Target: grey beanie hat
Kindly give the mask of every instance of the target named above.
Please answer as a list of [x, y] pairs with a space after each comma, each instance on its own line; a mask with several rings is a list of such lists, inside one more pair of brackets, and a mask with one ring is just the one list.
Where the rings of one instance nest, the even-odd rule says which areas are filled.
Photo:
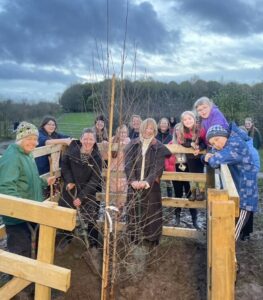
[[214, 125], [212, 126], [211, 126], [208, 130], [206, 134], [206, 140], [208, 141], [213, 137], [220, 136], [224, 137], [228, 137], [229, 135], [229, 134], [228, 130], [223, 127], [220, 125]]

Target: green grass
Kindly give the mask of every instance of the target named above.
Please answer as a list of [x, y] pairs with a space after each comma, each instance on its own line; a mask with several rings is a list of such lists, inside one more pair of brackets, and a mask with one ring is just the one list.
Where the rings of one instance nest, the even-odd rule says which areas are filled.
[[89, 112], [90, 113], [65, 113], [61, 115], [61, 116], [57, 118], [58, 128], [58, 132], [64, 133], [76, 138], [80, 138], [79, 137], [83, 129], [87, 127], [92, 127], [94, 124], [94, 114]]

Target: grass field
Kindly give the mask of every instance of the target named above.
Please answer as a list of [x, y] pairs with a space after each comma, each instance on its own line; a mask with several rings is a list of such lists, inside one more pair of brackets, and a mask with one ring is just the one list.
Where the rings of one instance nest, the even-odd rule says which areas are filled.
[[57, 118], [58, 128], [58, 132], [64, 133], [76, 138], [80, 138], [79, 137], [83, 129], [84, 128], [88, 127], [92, 127], [94, 124], [94, 114], [92, 113], [64, 113], [59, 117]]

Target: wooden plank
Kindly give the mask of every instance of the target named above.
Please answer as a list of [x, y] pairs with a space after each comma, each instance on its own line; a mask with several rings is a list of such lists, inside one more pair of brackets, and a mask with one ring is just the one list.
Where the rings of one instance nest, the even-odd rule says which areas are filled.
[[[206, 209], [206, 201], [190, 201], [186, 198], [174, 198], [162, 197], [162, 205], [165, 207], [176, 207], [191, 208]], [[114, 193], [109, 193], [110, 202], [116, 203], [114, 202], [119, 201], [125, 202], [127, 198], [127, 194]], [[97, 193], [95, 198], [99, 201], [105, 201], [105, 193]]]
[[[188, 148], [181, 146], [183, 145], [174, 144], [170, 144], [168, 145], [164, 145], [174, 154], [181, 153], [190, 154], [194, 154], [194, 149], [192, 148]], [[206, 153], [206, 151], [200, 151], [200, 154], [202, 154]]]
[[70, 285], [70, 276], [71, 272], [67, 269], [42, 262], [38, 261], [12, 253], [0, 250], [0, 271], [26, 280], [34, 282], [53, 288], [63, 291], [67, 291]]
[[9, 281], [2, 287], [0, 289], [0, 299], [3, 300], [8, 300], [12, 298], [22, 290], [32, 283], [30, 281], [15, 277]]
[[6, 237], [6, 233], [5, 226], [3, 223], [1, 226], [0, 224], [0, 240]]
[[[164, 171], [162, 176], [161, 179], [162, 180], [167, 180], [186, 181], [201, 182], [206, 183], [207, 179], [207, 178], [206, 174], [202, 173], [195, 173], [185, 172], [187, 173], [179, 172], [168, 172]], [[124, 171], [113, 172], [112, 170], [111, 174], [111, 178], [126, 178], [126, 175]], [[103, 177], [107, 177], [106, 176], [107, 169], [103, 169], [102, 174]]]
[[35, 159], [36, 158], [44, 155], [48, 155], [51, 154], [55, 152], [60, 152], [62, 149], [63, 145], [46, 145], [48, 146], [44, 146], [35, 148], [33, 152], [32, 153]]
[[167, 180], [186, 181], [201, 182], [205, 183], [207, 182], [207, 178], [205, 173], [199, 173], [181, 172], [168, 172], [164, 171], [162, 176], [161, 179], [162, 180]]
[[190, 201], [186, 198], [174, 198], [162, 197], [162, 206], [165, 207], [174, 207], [189, 208], [206, 209], [207, 202], [205, 201], [207, 200], [201, 201]]
[[26, 220], [32, 222], [57, 228], [71, 231], [75, 228], [76, 220], [76, 210], [62, 207], [56, 207], [53, 203], [49, 202], [39, 202], [11, 196], [0, 194], [0, 215], [3, 215], [20, 219]]
[[180, 237], [191, 238], [200, 240], [204, 239], [206, 235], [205, 232], [206, 231], [195, 230], [197, 229], [185, 228], [175, 227], [163, 226], [162, 234], [166, 236]]
[[[61, 169], [57, 169], [59, 170], [55, 170], [53, 174], [55, 176], [57, 177], [55, 178], [61, 177]], [[48, 179], [46, 178], [50, 177], [50, 173], [46, 173], [44, 174], [43, 174], [39, 177], [43, 177], [41, 178]]]
[[209, 188], [207, 191], [207, 300], [211, 300], [212, 294], [211, 295], [212, 287], [212, 237], [213, 239], [212, 232], [212, 205], [213, 201], [216, 201], [220, 202], [220, 201], [228, 199], [228, 195], [227, 191], [223, 190], [218, 190]]
[[[38, 252], [37, 259], [38, 261], [45, 262], [51, 264], [53, 264], [54, 260], [55, 247], [56, 229], [54, 228], [43, 225], [40, 226], [39, 235]], [[38, 284], [36, 284], [35, 295], [35, 300], [51, 300], [51, 289], [48, 287]]]
[[228, 191], [229, 199], [235, 202], [235, 216], [237, 217], [239, 216], [240, 206], [240, 200], [239, 195], [238, 193], [232, 177], [229, 169], [227, 165], [226, 164], [222, 164], [224, 165], [221, 165], [221, 178], [223, 186], [224, 189]]
[[235, 278], [235, 202], [226, 200], [228, 201], [212, 201], [212, 224], [211, 233], [212, 237], [211, 254], [212, 265], [211, 288], [211, 299], [216, 300], [227, 299], [234, 300]]
[[206, 180], [207, 188], [214, 188], [215, 186], [215, 170], [208, 165], [206, 165]]

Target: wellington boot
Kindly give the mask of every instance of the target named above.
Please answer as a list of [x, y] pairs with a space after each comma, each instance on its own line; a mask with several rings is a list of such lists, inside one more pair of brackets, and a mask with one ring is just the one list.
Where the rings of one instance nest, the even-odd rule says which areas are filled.
[[205, 192], [203, 191], [199, 191], [196, 195], [196, 200], [199, 201], [204, 201], [206, 198]]
[[192, 192], [191, 190], [191, 194], [188, 199], [190, 201], [195, 201], [196, 199], [196, 188], [193, 188]]

